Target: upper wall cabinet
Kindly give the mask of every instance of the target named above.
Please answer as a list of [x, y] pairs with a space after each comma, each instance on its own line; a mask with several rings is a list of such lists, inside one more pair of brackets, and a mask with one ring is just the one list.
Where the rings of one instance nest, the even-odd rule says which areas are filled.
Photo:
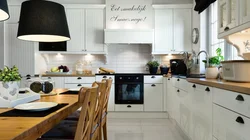
[[219, 0], [218, 3], [218, 26], [219, 34], [221, 34], [230, 30], [238, 26], [239, 24], [239, 10], [238, 12], [239, 6], [239, 0]]
[[155, 5], [153, 6], [155, 10], [155, 43], [153, 49], [153, 54], [163, 54], [174, 53], [178, 53], [182, 51], [186, 51], [191, 52], [192, 50], [191, 36], [192, 20], [192, 5]]
[[240, 21], [241, 25], [242, 24], [246, 23], [250, 21], [250, 1], [248, 0], [240, 0], [240, 18], [241, 16]]
[[69, 52], [73, 52], [92, 53], [96, 54], [100, 53], [101, 54], [105, 53], [104, 44], [104, 6], [96, 7], [80, 7], [68, 6], [66, 7], [67, 19], [68, 21], [71, 38], [72, 39], [66, 43], [68, 43], [67, 47], [67, 51]]

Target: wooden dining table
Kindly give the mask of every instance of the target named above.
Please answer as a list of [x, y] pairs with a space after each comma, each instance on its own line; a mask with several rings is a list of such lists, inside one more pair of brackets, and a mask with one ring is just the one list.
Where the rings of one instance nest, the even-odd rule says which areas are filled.
[[[50, 102], [65, 103], [69, 104], [60, 109], [44, 117], [0, 117], [0, 140], [35, 140], [48, 131], [56, 125], [61, 121], [74, 112], [78, 109], [79, 109], [81, 105], [78, 101], [78, 94], [59, 94], [68, 90], [66, 89], [55, 89], [54, 91], [58, 93], [57, 95], [51, 96], [45, 96], [40, 98], [42, 99], [35, 101], [37, 102], [41, 101], [42, 102]], [[11, 110], [11, 108], [9, 109], [0, 109], [0, 113], [2, 113]]]

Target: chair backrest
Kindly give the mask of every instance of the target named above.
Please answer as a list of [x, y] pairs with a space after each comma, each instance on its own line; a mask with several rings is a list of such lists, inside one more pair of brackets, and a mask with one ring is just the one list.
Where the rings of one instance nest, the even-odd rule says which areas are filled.
[[79, 92], [79, 103], [80, 103], [82, 107], [79, 118], [75, 135], [75, 140], [90, 140], [90, 136], [93, 126], [93, 120], [95, 113], [95, 109], [97, 102], [98, 93], [99, 88], [98, 85], [94, 85], [90, 88], [82, 87]]
[[[97, 100], [97, 104], [96, 105], [94, 118], [93, 122], [93, 126], [99, 126], [100, 124], [99, 125], [101, 118], [102, 120], [102, 113], [104, 101], [106, 89], [106, 83], [107, 85], [106, 81], [103, 81], [99, 82], [97, 81], [93, 83], [92, 86], [94, 85], [98, 85], [99, 89]], [[92, 139], [97, 139], [95, 138], [100, 137], [100, 131], [101, 131], [100, 127], [96, 127], [96, 131], [95, 129], [92, 133]]]
[[104, 100], [103, 111], [103, 112], [107, 112], [108, 107], [108, 103], [111, 90], [112, 86], [113, 79], [111, 78], [107, 79], [103, 79], [102, 81], [106, 81], [107, 85], [106, 83], [106, 92]]

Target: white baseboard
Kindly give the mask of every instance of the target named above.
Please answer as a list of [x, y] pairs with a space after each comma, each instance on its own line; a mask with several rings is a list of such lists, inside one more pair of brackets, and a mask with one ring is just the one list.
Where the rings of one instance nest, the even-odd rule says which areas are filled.
[[152, 118], [159, 119], [168, 118], [168, 113], [166, 112], [108, 112], [108, 118]]

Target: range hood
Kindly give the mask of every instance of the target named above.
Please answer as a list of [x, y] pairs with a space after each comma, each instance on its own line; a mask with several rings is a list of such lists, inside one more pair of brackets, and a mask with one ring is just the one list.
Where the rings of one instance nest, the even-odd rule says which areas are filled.
[[105, 34], [105, 44], [153, 44], [154, 40], [154, 30], [152, 29], [106, 29], [104, 30]]

